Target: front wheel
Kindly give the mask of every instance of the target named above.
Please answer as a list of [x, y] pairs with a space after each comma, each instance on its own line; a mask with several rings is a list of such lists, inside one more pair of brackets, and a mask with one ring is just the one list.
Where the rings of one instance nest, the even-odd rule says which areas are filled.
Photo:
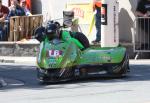
[[44, 74], [45, 71], [41, 69], [37, 68], [37, 76], [41, 84], [42, 83], [46, 83], [46, 79], [47, 77], [45, 73]]

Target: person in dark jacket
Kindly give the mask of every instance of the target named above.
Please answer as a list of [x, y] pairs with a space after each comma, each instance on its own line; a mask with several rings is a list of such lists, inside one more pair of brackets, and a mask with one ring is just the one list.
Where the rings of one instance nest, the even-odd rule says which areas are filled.
[[150, 0], [140, 0], [138, 3], [136, 10], [136, 15], [139, 17], [143, 17], [138, 19], [139, 25], [141, 28], [142, 29], [147, 33], [150, 31], [150, 28], [148, 28], [150, 25], [150, 20], [148, 20], [148, 17], [150, 17]]
[[21, 0], [20, 3], [20, 5], [24, 10], [26, 16], [31, 16], [32, 15], [30, 11], [27, 7], [26, 0]]
[[9, 8], [10, 11], [8, 17], [17, 16], [25, 16], [25, 13], [23, 9], [19, 4], [17, 0], [11, 0], [11, 6]]
[[[141, 49], [146, 49], [150, 48], [149, 42], [150, 40], [150, 0], [140, 0], [138, 3], [136, 10], [136, 16], [138, 17], [137, 21], [138, 19], [137, 23], [138, 21], [138, 26], [137, 27], [141, 28], [144, 32], [143, 34], [139, 28], [138, 30], [138, 34], [142, 35], [140, 37], [141, 40], [141, 37], [144, 37], [144, 40], [141, 42], [143, 42], [140, 48]], [[147, 38], [146, 36], [147, 34]]]
[[0, 41], [3, 41], [7, 40], [7, 29], [5, 25], [8, 23], [5, 21], [8, 15], [9, 11], [8, 7], [7, 7], [3, 5], [2, 4], [2, 0], [0, 0]]
[[8, 7], [7, 7], [3, 5], [2, 4], [2, 0], [0, 0], [0, 22], [6, 21], [5, 20], [8, 15], [9, 11]]

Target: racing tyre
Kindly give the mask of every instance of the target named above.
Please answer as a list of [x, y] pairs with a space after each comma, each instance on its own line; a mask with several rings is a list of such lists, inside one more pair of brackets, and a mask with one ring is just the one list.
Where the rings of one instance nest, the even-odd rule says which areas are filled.
[[90, 46], [89, 41], [85, 35], [83, 33], [79, 32], [75, 32], [75, 34], [73, 33], [71, 33], [71, 36], [80, 41], [80, 42], [85, 48], [85, 49], [89, 47]]
[[121, 63], [109, 69], [108, 72], [110, 75], [113, 75], [113, 77], [122, 77], [127, 76], [127, 73], [130, 72], [129, 63], [129, 56], [126, 54], [124, 58]]
[[48, 77], [44, 74], [46, 73], [41, 72], [41, 69], [37, 68], [37, 76], [39, 80], [39, 83], [42, 84], [43, 84], [47, 83], [46, 78]]

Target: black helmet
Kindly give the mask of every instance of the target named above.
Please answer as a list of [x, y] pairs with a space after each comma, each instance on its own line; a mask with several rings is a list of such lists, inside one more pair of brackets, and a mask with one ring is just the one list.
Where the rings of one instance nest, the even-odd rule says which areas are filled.
[[46, 35], [47, 35], [49, 39], [53, 39], [53, 38], [57, 37], [57, 25], [54, 23], [49, 23], [48, 25], [47, 23], [46, 30]]

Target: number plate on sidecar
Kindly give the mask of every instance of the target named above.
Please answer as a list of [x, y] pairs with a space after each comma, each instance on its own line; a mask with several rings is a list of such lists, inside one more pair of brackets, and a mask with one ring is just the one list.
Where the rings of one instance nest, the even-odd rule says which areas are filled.
[[56, 57], [62, 56], [62, 51], [58, 50], [49, 50], [48, 52], [48, 56], [51, 57], [58, 58]]

